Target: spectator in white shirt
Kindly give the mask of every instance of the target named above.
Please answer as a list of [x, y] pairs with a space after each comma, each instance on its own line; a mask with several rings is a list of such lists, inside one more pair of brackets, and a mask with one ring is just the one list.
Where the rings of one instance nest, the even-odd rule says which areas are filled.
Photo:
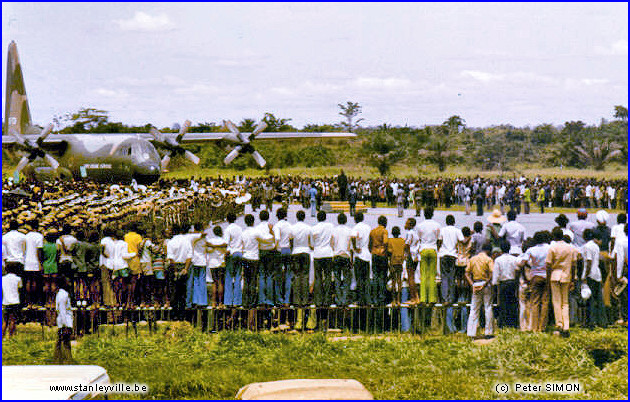
[[333, 251], [331, 246], [332, 242], [333, 225], [326, 221], [326, 212], [320, 210], [317, 214], [318, 223], [312, 228], [312, 238], [314, 265], [314, 301], [317, 306], [331, 306], [333, 295], [332, 282], [332, 265]]
[[[243, 258], [242, 262], [243, 266], [243, 307], [250, 308], [255, 307], [257, 303], [259, 262], [259, 243], [275, 239], [268, 229], [266, 233], [253, 226], [255, 219], [253, 215], [248, 214], [243, 218], [247, 228], [242, 232]], [[253, 310], [250, 310], [252, 314], [250, 322], [250, 328], [253, 324]]]
[[57, 278], [57, 285], [58, 289], [55, 300], [55, 303], [57, 315], [58, 337], [54, 353], [54, 361], [60, 363], [72, 362], [71, 344], [71, 340], [73, 329], [73, 315], [71, 309], [71, 305], [70, 296], [68, 290], [70, 287], [70, 282], [68, 278], [61, 276]]
[[433, 303], [437, 302], [437, 290], [435, 281], [437, 274], [437, 243], [440, 233], [440, 225], [433, 219], [433, 207], [425, 207], [424, 214], [425, 220], [417, 226], [417, 231], [420, 243], [419, 251], [420, 253], [420, 273], [421, 277], [420, 292], [420, 301], [426, 303]]
[[449, 214], [446, 218], [446, 226], [440, 229], [439, 234], [439, 249], [442, 299], [448, 306], [446, 314], [446, 325], [451, 333], [457, 332], [453, 322], [453, 308], [449, 306], [456, 302], [455, 281], [457, 253], [457, 247], [459, 243], [464, 241], [464, 237], [462, 231], [454, 226], [455, 222], [454, 216]]
[[[214, 306], [223, 304], [223, 298], [224, 290], [223, 286], [224, 282], [225, 255], [227, 251], [227, 243], [224, 237], [223, 232], [220, 226], [215, 226], [212, 230], [213, 235], [207, 238], [205, 242], [207, 249], [207, 262], [208, 276], [212, 278], [213, 285], [212, 288], [212, 305]], [[208, 283], [210, 278], [209, 278], [205, 279]]]
[[260, 223], [255, 227], [258, 231], [266, 236], [271, 236], [259, 242], [259, 274], [258, 304], [263, 305], [272, 306], [276, 304], [275, 299], [273, 281], [273, 276], [278, 254], [275, 249], [275, 237], [273, 233], [273, 226], [268, 222], [269, 216], [268, 210], [262, 210], [259, 214]]
[[512, 246], [505, 240], [500, 243], [502, 254], [495, 259], [494, 263], [492, 279], [492, 284], [497, 287], [499, 306], [499, 313], [497, 319], [497, 323], [500, 328], [508, 327], [515, 328], [519, 327], [519, 321], [518, 306], [519, 300], [517, 294], [518, 290], [517, 273], [519, 271], [518, 262], [518, 257], [511, 255]]
[[22, 279], [14, 273], [17, 268], [15, 265], [11, 265], [6, 268], [7, 274], [2, 277], [2, 303], [3, 307], [2, 328], [3, 339], [7, 330], [9, 331], [9, 337], [14, 335], [16, 328], [17, 314], [18, 316], [20, 303], [19, 290], [22, 286]]
[[15, 219], [9, 222], [9, 232], [2, 235], [3, 252], [2, 257], [6, 268], [13, 267], [13, 272], [19, 275], [21, 275], [24, 269], [26, 245], [25, 234], [18, 231], [19, 225]]
[[225, 285], [224, 290], [224, 304], [227, 306], [238, 306], [242, 305], [242, 290], [241, 285], [242, 269], [243, 247], [242, 231], [241, 227], [235, 224], [236, 216], [233, 212], [229, 212], [226, 217], [229, 224], [226, 229], [224, 235], [227, 244], [226, 265]]
[[290, 242], [292, 225], [287, 221], [287, 210], [284, 208], [279, 208], [276, 213], [278, 221], [274, 226], [273, 230], [276, 242], [276, 251], [279, 253], [278, 260], [274, 268], [274, 291], [276, 299], [275, 301], [277, 305], [281, 305], [288, 307], [290, 303], [291, 286], [292, 278], [292, 268], [293, 262]]
[[[197, 307], [204, 307], [208, 305], [208, 299], [207, 278], [210, 274], [209, 270], [210, 268], [206, 237], [203, 231], [205, 225], [200, 222], [194, 224], [194, 232], [189, 238], [191, 242], [192, 250], [190, 269], [187, 282], [186, 308]], [[212, 290], [213, 302], [213, 306], [220, 302], [220, 295], [222, 295], [223, 280], [219, 282], [214, 282], [214, 286]]]
[[35, 219], [31, 221], [32, 230], [25, 235], [25, 260], [24, 267], [25, 291], [25, 301], [28, 309], [33, 306], [42, 304], [41, 296], [42, 282], [42, 274], [43, 248], [43, 235], [38, 232], [39, 226], [39, 220]]
[[522, 244], [525, 238], [525, 229], [523, 225], [516, 221], [516, 212], [513, 210], [509, 210], [507, 214], [508, 221], [502, 226], [498, 234], [498, 238], [505, 238], [510, 245], [510, 249], [509, 254], [514, 255], [520, 255], [522, 252]]
[[368, 306], [370, 303], [370, 261], [372, 257], [369, 248], [370, 236], [371, 228], [363, 222], [364, 216], [362, 212], [357, 212], [354, 217], [356, 224], [353, 229], [352, 238], [353, 246], [355, 254], [354, 265], [354, 275], [356, 282], [356, 299], [359, 306]]
[[103, 237], [100, 242], [101, 248], [101, 254], [99, 263], [100, 267], [103, 302], [104, 306], [113, 306], [116, 304], [115, 297], [113, 290], [112, 275], [113, 277], [113, 262], [115, 242], [115, 231], [109, 227], [103, 229]]
[[613, 276], [614, 280], [612, 284], [613, 289], [620, 285], [622, 280], [625, 279], [626, 287], [617, 297], [618, 319], [617, 324], [627, 324], [627, 301], [628, 289], [627, 285], [628, 267], [627, 257], [628, 251], [627, 222], [624, 226], [624, 237], [618, 236], [617, 237], [611, 257], [613, 260]]
[[[308, 305], [309, 293], [309, 275], [312, 228], [303, 222], [306, 215], [303, 210], [299, 210], [296, 214], [297, 223], [292, 226], [291, 231], [292, 254], [294, 267], [293, 284], [293, 303], [298, 306], [304, 306]], [[299, 309], [295, 327], [302, 330], [303, 316], [303, 309]]]
[[586, 229], [583, 235], [586, 242], [583, 248], [584, 267], [581, 280], [586, 282], [591, 291], [591, 297], [586, 301], [587, 305], [586, 311], [587, 315], [587, 325], [591, 330], [596, 326], [604, 327], [606, 325], [605, 320], [605, 310], [603, 302], [602, 287], [602, 276], [599, 265], [600, 249], [598, 245], [594, 240], [594, 232], [590, 229]]
[[193, 253], [192, 243], [187, 234], [186, 226], [182, 225], [174, 225], [173, 230], [176, 235], [167, 242], [167, 259], [170, 266], [169, 272], [172, 276], [170, 283], [170, 295], [169, 299], [171, 306], [175, 309], [175, 314], [181, 318], [184, 316], [184, 310], [186, 306], [187, 284], [188, 275]]
[[340, 213], [337, 218], [338, 226], [334, 227], [332, 236], [333, 258], [333, 264], [334, 286], [336, 297], [336, 305], [347, 306], [352, 276], [351, 260], [352, 261], [351, 245], [352, 231], [347, 225], [347, 217], [344, 213]]

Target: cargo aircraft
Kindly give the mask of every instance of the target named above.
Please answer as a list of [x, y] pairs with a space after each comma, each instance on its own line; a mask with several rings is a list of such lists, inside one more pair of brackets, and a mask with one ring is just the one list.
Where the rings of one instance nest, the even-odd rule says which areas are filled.
[[125, 134], [51, 134], [53, 124], [41, 129], [32, 124], [31, 116], [20, 63], [15, 42], [11, 42], [8, 49], [7, 66], [5, 116], [2, 139], [3, 147], [15, 150], [23, 155], [14, 172], [17, 177], [22, 172], [27, 176], [42, 177], [57, 176], [62, 178], [87, 179], [103, 182], [128, 182], [134, 179], [138, 182], [149, 183], [157, 181], [173, 156], [182, 155], [195, 164], [199, 164], [200, 158], [184, 148], [184, 144], [220, 140], [233, 144], [233, 148], [224, 159], [224, 163], [228, 164], [240, 155], [251, 154], [260, 167], [264, 167], [266, 162], [262, 155], [253, 147], [253, 140], [278, 139], [333, 138], [355, 137], [352, 133], [333, 132], [329, 133], [264, 132], [266, 125], [262, 120], [251, 133], [241, 133], [232, 121], [223, 121], [229, 133], [186, 133], [191, 123], [186, 121], [178, 133], [162, 133], [153, 127], [149, 133]]

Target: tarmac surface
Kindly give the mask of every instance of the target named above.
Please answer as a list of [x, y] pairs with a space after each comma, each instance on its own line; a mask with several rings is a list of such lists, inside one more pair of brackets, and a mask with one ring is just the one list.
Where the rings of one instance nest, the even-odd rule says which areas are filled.
[[[406, 209], [402, 218], [397, 217], [397, 208], [369, 208], [364, 215], [364, 222], [372, 228], [377, 227], [377, 220], [380, 215], [384, 215], [388, 221], [387, 228], [390, 233], [393, 226], [399, 226], [403, 234], [406, 218], [415, 217], [419, 224], [424, 218], [422, 212], [420, 217], [415, 216], [415, 209]], [[516, 220], [525, 226], [527, 238], [533, 235], [537, 230], [551, 230], [556, 226], [555, 219], [560, 213], [546, 213], [532, 212], [528, 214], [519, 213]], [[437, 209], [434, 213], [433, 219], [445, 227], [446, 215], [452, 214], [455, 219], [455, 226], [461, 229], [466, 225], [472, 230], [474, 222], [481, 221], [485, 227], [488, 223], [487, 218], [491, 215], [492, 211], [485, 210], [483, 216], [476, 216], [474, 209], [469, 216], [463, 211], [446, 211]], [[297, 220], [295, 216], [297, 211], [303, 209], [306, 214], [305, 223], [312, 225], [317, 223], [316, 217], [311, 217], [310, 209], [304, 209], [299, 205], [290, 205], [288, 217], [289, 222], [294, 224]], [[256, 212], [252, 212], [251, 204], [247, 204], [245, 210], [245, 214], [252, 213], [256, 219], [256, 225], [260, 222], [258, 215], [264, 208], [259, 208]], [[269, 221], [271, 223], [277, 222], [276, 211], [282, 206], [275, 202]], [[326, 221], [337, 225], [337, 213], [328, 213]], [[617, 223], [616, 218], [617, 214], [609, 213], [608, 226], [611, 227]], [[578, 219], [576, 213], [565, 213], [570, 222]], [[586, 219], [596, 224], [595, 213], [591, 212]], [[355, 225], [354, 219], [347, 214], [349, 219], [347, 225], [351, 227]], [[236, 223], [245, 228], [242, 215]], [[221, 224], [224, 229], [227, 223]]]

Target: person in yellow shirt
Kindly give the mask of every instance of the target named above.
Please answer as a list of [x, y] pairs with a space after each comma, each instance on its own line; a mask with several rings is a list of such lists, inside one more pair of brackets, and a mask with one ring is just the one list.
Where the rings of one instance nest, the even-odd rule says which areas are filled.
[[524, 211], [525, 214], [529, 214], [530, 212], [531, 195], [531, 191], [529, 187], [529, 185], [527, 185], [523, 193]]
[[393, 304], [397, 306], [401, 304], [402, 284], [402, 267], [405, 256], [405, 240], [399, 237], [400, 235], [400, 229], [397, 225], [392, 228], [392, 238], [389, 238], [387, 244], [389, 260], [390, 273], [390, 277], [392, 281]]
[[142, 270], [140, 263], [140, 257], [138, 253], [139, 246], [142, 242], [142, 236], [137, 233], [138, 229], [138, 224], [135, 222], [129, 225], [129, 232], [124, 235], [123, 240], [127, 243], [128, 249], [128, 253], [133, 253], [135, 256], [127, 260], [130, 272], [130, 275], [127, 284], [127, 307], [130, 308], [135, 307], [137, 298], [136, 295], [136, 289]]

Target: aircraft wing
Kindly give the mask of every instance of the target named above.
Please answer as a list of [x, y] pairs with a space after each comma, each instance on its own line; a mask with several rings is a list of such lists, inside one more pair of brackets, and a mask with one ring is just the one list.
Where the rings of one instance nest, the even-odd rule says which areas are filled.
[[[256, 138], [256, 140], [295, 139], [318, 138], [349, 138], [356, 137], [356, 134], [343, 132], [262, 132]], [[155, 138], [149, 133], [128, 133], [100, 134], [94, 134], [51, 134], [44, 140], [44, 144], [48, 146], [53, 146], [64, 142], [73, 137], [79, 137], [82, 139], [87, 139], [91, 136], [102, 138], [111, 137], [113, 141], [116, 137], [132, 138], [142, 138], [150, 141]], [[195, 143], [211, 141], [218, 141], [224, 139], [229, 140], [230, 133], [226, 132], [213, 132], [211, 133], [187, 133], [181, 140], [182, 143]], [[9, 135], [2, 135], [2, 142], [3, 146], [17, 143], [16, 137]], [[25, 140], [37, 141], [38, 135], [21, 135]], [[164, 136], [170, 138], [175, 138], [178, 134], [170, 133], [165, 133]], [[248, 135], [251, 133], [242, 133]]]
[[[256, 140], [292, 139], [321, 138], [347, 138], [356, 137], [357, 134], [341, 132], [261, 132], [256, 138]], [[191, 143], [198, 142], [215, 141], [224, 139], [229, 140], [230, 133], [220, 132], [222, 133], [187, 133], [182, 139], [181, 143]], [[250, 133], [241, 133], [245, 136], [249, 136]], [[174, 136], [176, 134], [165, 134]]]

